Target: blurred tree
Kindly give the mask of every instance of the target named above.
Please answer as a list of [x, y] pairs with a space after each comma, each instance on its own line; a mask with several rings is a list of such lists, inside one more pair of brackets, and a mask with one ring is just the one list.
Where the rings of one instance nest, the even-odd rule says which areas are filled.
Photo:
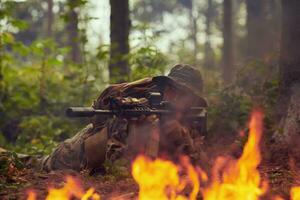
[[[15, 18], [13, 19], [18, 19], [17, 23], [20, 25], [24, 26], [23, 28], [19, 28], [15, 33], [15, 38], [19, 41], [23, 42], [24, 44], [29, 45], [34, 41], [37, 39], [41, 38], [41, 36], [45, 36], [45, 30], [43, 24], [46, 24], [44, 16], [45, 16], [45, 11], [42, 6], [41, 2], [37, 0], [30, 0], [32, 1], [19, 2], [15, 4], [14, 11], [11, 16]], [[25, 28], [28, 26], [25, 24], [30, 24], [30, 28]]]
[[[46, 51], [44, 55], [43, 56], [40, 71], [40, 88], [39, 86], [40, 92], [40, 108], [42, 112], [44, 112], [47, 105], [46, 92], [46, 60], [46, 55], [50, 53], [50, 49], [47, 49], [46, 47]], [[54, 21], [53, 10], [53, 0], [47, 0], [47, 11], [45, 14], [47, 18], [47, 26], [46, 35], [48, 38], [52, 38], [53, 36], [53, 25]]]
[[68, 36], [69, 31], [66, 31], [65, 25], [63, 20], [61, 20], [60, 15], [68, 10], [67, 2], [61, 1], [48, 0], [42, 3], [37, 0], [32, 0], [28, 1], [22, 1], [15, 3], [14, 11], [11, 16], [15, 19], [13, 23], [14, 24], [22, 27], [14, 30], [14, 35], [17, 40], [27, 45], [29, 45], [36, 40], [41, 38], [50, 37], [57, 42], [61, 46], [65, 46], [65, 41]]
[[262, 58], [262, 57], [266, 50], [266, 28], [267, 30], [266, 21], [266, 2], [268, 1], [256, 0], [246, 0], [247, 16], [247, 57], [251, 59], [256, 58]]
[[[69, 52], [65, 45], [65, 40], [68, 35], [65, 26], [66, 22], [59, 18], [57, 13], [61, 14], [65, 14], [64, 17], [69, 16], [67, 1], [53, 1], [53, 14], [52, 23], [47, 23], [50, 21], [48, 9], [51, 7], [49, 0], [42, 2], [35, 0], [28, 1], [0, 1], [0, 146], [12, 150], [29, 153], [38, 152], [50, 152], [55, 145], [55, 142], [67, 137], [69, 133], [73, 133], [83, 124], [81, 120], [76, 123], [66, 120], [64, 112], [65, 108], [72, 105], [78, 105], [82, 102], [78, 101], [82, 96], [82, 88], [86, 85], [89, 90], [84, 94], [87, 100], [83, 104], [87, 105], [104, 86], [102, 75], [105, 67], [99, 67], [99, 59], [95, 57], [94, 52], [90, 53], [86, 51], [87, 62], [85, 66], [89, 66], [89, 70], [85, 74], [82, 67], [64, 61]], [[81, 38], [76, 42], [83, 44], [82, 34], [86, 29], [81, 25], [80, 34]], [[82, 0], [75, 10], [79, 10], [86, 1]], [[107, 62], [107, 59], [100, 60], [101, 64]], [[52, 39], [44, 38], [50, 35], [51, 31]], [[28, 23], [31, 27], [26, 29]], [[68, 68], [68, 74], [64, 69]], [[16, 143], [11, 146], [10, 142]], [[52, 27], [48, 29], [48, 24]], [[82, 83], [86, 80], [85, 84]]]
[[233, 80], [234, 69], [233, 46], [233, 7], [232, 0], [224, 0], [223, 3], [223, 50], [222, 67], [223, 73], [222, 71], [224, 85], [225, 84], [226, 85], [232, 82]]
[[134, 17], [139, 21], [148, 23], [151, 22], [159, 22], [163, 21], [163, 14], [167, 12], [172, 13], [176, 7], [178, 2], [181, 2], [181, 5], [185, 5], [185, 3], [190, 4], [191, 0], [186, 1], [184, 0], [171, 0], [167, 1], [155, 0], [145, 0], [141, 1], [136, 1], [133, 8], [132, 12]]
[[110, 82], [122, 82], [128, 80], [130, 72], [130, 68], [128, 63], [129, 45], [129, 36], [130, 28], [131, 24], [129, 16], [129, 4], [128, 0], [110, 0], [111, 11], [110, 20], [110, 45], [111, 43], [110, 50], [109, 70]]
[[246, 58], [251, 59], [265, 59], [270, 57], [270, 54], [279, 49], [279, 45], [280, 37], [280, 9], [281, 11], [279, 0], [260, 1], [262, 0], [246, 0], [247, 18], [246, 22], [247, 34], [246, 40], [247, 46]]
[[[290, 145], [294, 144], [293, 147], [299, 145], [300, 121], [300, 25], [300, 0], [290, 0], [288, 1], [282, 0], [282, 37], [281, 41], [280, 62], [280, 100], [278, 103], [280, 121], [279, 128], [276, 135], [281, 139], [282, 139]], [[298, 144], [293, 143], [295, 142]]]
[[68, 44], [71, 48], [70, 55], [70, 59], [75, 63], [80, 63], [82, 59], [81, 56], [80, 46], [79, 39], [80, 41], [79, 34], [78, 26], [79, 20], [79, 14], [80, 6], [85, 3], [83, 0], [68, 0], [67, 3], [68, 8], [66, 32], [70, 33], [69, 34], [68, 39]]
[[214, 15], [213, 0], [207, 0], [207, 6], [205, 14], [206, 24], [205, 30], [205, 34], [206, 38], [205, 37], [204, 55], [204, 67], [209, 68], [213, 67], [215, 65], [214, 60], [214, 54], [213, 50], [211, 46], [211, 28], [213, 20]]
[[48, 23], [47, 24], [47, 35], [50, 39], [53, 35], [53, 25], [54, 21], [52, 20], [54, 20], [53, 11], [53, 0], [47, 0], [48, 7], [47, 14]]
[[[189, 55], [187, 60], [190, 64], [197, 65], [200, 51], [200, 42], [198, 37], [199, 33], [199, 28], [202, 27], [198, 25], [200, 18], [201, 20], [202, 9], [200, 9], [202, 3], [199, 3], [199, 1], [191, 0], [172, 0], [168, 1], [154, 0], [146, 0], [142, 1], [138, 1], [134, 4], [133, 11], [133, 19], [146, 24], [152, 24], [151, 29], [148, 28], [148, 32], [152, 32], [154, 36], [161, 36], [161, 34], [172, 34], [175, 30], [173, 27], [163, 26], [164, 20], [172, 17], [175, 21], [179, 20], [175, 23], [183, 23], [179, 22], [184, 18], [187, 22], [184, 28], [188, 30], [187, 33], [187, 37], [183, 39], [187, 44], [187, 50]], [[170, 48], [173, 49], [171, 46], [175, 46], [179, 48], [178, 51], [181, 51], [183, 47], [179, 43], [181, 42], [177, 41], [171, 44]], [[183, 60], [180, 61], [183, 62]]]
[[266, 41], [264, 45], [265, 45], [265, 59], [269, 59], [270, 61], [270, 56], [274, 57], [277, 64], [279, 55], [280, 44], [281, 38], [280, 40], [281, 34], [281, 23], [280, 25], [281, 19], [281, 7], [280, 0], [269, 0], [271, 1], [267, 1], [266, 10], [266, 20], [267, 24], [265, 29], [266, 35], [265, 37]]
[[195, 7], [196, 9], [195, 3], [193, 0], [189, 0], [187, 1], [183, 1], [185, 6], [189, 9], [190, 27], [191, 28], [190, 35], [192, 41], [193, 47], [193, 59], [191, 65], [192, 63], [195, 67], [197, 65], [197, 61], [198, 47], [198, 40], [197, 36], [198, 30], [197, 22], [198, 18], [198, 12], [195, 12]]

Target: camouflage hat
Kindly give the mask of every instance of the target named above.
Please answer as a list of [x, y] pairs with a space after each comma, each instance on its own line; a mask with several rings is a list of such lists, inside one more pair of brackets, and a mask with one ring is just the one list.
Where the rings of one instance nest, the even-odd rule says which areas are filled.
[[203, 84], [202, 77], [199, 70], [189, 65], [185, 64], [177, 64], [171, 69], [170, 73], [166, 76], [157, 76], [152, 79], [155, 83], [160, 84], [170, 84], [174, 86], [180, 88], [178, 89], [188, 90], [198, 97], [202, 105], [207, 106], [207, 102], [202, 96], [203, 88]]

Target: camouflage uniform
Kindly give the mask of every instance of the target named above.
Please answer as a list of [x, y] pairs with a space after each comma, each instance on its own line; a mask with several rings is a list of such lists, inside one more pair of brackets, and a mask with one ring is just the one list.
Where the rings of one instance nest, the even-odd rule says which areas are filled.
[[[142, 152], [152, 156], [157, 156], [158, 150], [173, 153], [180, 150], [180, 153], [194, 154], [197, 150], [194, 145], [194, 139], [200, 136], [199, 131], [194, 127], [188, 124], [177, 130], [175, 125], [170, 136], [158, 132], [160, 126], [158, 120], [154, 117], [151, 119], [139, 119], [128, 121], [125, 119], [107, 116], [95, 116], [87, 126], [74, 136], [61, 143], [52, 154], [44, 158], [42, 162], [42, 168], [47, 171], [61, 169], [71, 169], [75, 170], [90, 169], [94, 168], [102, 164], [105, 160], [114, 161], [125, 156], [131, 155], [132, 157], [138, 153]], [[109, 97], [119, 97], [144, 98], [149, 92], [162, 90], [157, 81], [151, 78], [146, 78], [134, 82], [111, 85], [93, 102], [93, 107], [97, 109], [109, 109]], [[203, 106], [204, 101], [200, 97], [199, 106]]]

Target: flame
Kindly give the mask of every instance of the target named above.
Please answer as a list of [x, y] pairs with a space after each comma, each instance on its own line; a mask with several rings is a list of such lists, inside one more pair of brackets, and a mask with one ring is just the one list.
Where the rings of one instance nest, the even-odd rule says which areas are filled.
[[[169, 200], [167, 199], [176, 200], [183, 200], [187, 198], [180, 194], [187, 184], [187, 180], [181, 180], [179, 176], [180, 167], [176, 165], [170, 161], [159, 159], [152, 161], [151, 159], [144, 156], [138, 156], [135, 160], [132, 167], [132, 174], [134, 179], [139, 185], [139, 200], [151, 200], [155, 199], [160, 200]], [[195, 170], [189, 163], [185, 157], [184, 164], [187, 168], [187, 172], [189, 177], [192, 181], [193, 187], [190, 197], [194, 199], [197, 195], [199, 188], [199, 182], [197, 174]]]
[[28, 195], [27, 200], [36, 200], [37, 196], [35, 192], [31, 190], [30, 190], [27, 195]]
[[263, 116], [261, 112], [255, 111], [257, 112], [253, 112], [250, 122], [250, 130], [248, 140], [244, 148], [242, 156], [237, 161], [224, 158], [218, 158], [215, 165], [213, 174], [213, 182], [208, 188], [204, 189], [203, 195], [205, 200], [223, 200], [228, 199], [232, 200], [239, 199], [253, 200], [257, 199], [266, 192], [267, 186], [266, 182], [262, 182], [257, 167], [261, 160], [259, 145], [262, 133], [262, 122]]
[[300, 200], [300, 186], [296, 187], [292, 187], [290, 193], [291, 199], [294, 200]]
[[[262, 122], [263, 116], [261, 112], [255, 111], [252, 115], [250, 123], [250, 133], [242, 155], [239, 160], [235, 160], [223, 157], [218, 158], [213, 169], [213, 176], [211, 184], [208, 187], [200, 189], [205, 200], [241, 200], [239, 199], [253, 200], [257, 199], [267, 191], [267, 183], [261, 181], [260, 175], [257, 168], [261, 160], [259, 145], [262, 133]], [[142, 200], [159, 199], [163, 200], [168, 199], [187, 199], [186, 197], [178, 194], [186, 185], [186, 181], [182, 181], [179, 175], [179, 167], [172, 162], [159, 159], [152, 161], [151, 159], [141, 156], [139, 156], [133, 163], [132, 173], [134, 178], [139, 185], [139, 199]], [[188, 178], [193, 185], [193, 189], [188, 198], [192, 200], [196, 198], [200, 188], [199, 177], [194, 167], [185, 161], [181, 164], [187, 169], [188, 174]], [[200, 177], [208, 177], [203, 171]]]
[[[212, 175], [211, 179], [200, 167], [193, 167], [187, 157], [182, 157], [179, 165], [167, 160], [160, 159], [158, 158], [154, 160], [142, 155], [138, 156], [134, 161], [132, 165], [132, 176], [139, 186], [138, 200], [197, 200], [200, 191], [203, 200], [257, 200], [266, 193], [268, 185], [266, 181], [261, 180], [261, 177], [257, 168], [261, 161], [261, 157], [259, 145], [261, 140], [263, 125], [263, 113], [256, 111], [252, 113], [249, 125], [250, 130], [248, 138], [241, 156], [238, 160], [228, 157], [221, 157], [217, 158], [212, 169]], [[74, 197], [78, 199], [87, 200], [87, 199], [100, 200], [100, 196], [91, 188], [84, 193], [77, 181], [71, 177], [67, 177], [65, 186], [59, 189], [50, 188], [46, 200], [66, 200]], [[290, 195], [292, 200], [300, 200], [300, 186], [291, 188]], [[27, 200], [36, 200], [37, 195], [34, 191], [29, 191]], [[284, 200], [279, 196], [274, 196], [272, 200]]]
[[[70, 176], [66, 176], [66, 183], [62, 188], [58, 189], [53, 188], [49, 188], [49, 191], [46, 200], [68, 200], [73, 198], [74, 197], [78, 199], [85, 200], [91, 199], [92, 200], [100, 200], [100, 195], [97, 194], [93, 188], [91, 188], [86, 192], [83, 191], [78, 181], [74, 178]], [[27, 200], [36, 200], [37, 196], [35, 192], [31, 191], [29, 191]]]
[[273, 200], [285, 200], [283, 198], [277, 195], [276, 196], [271, 199]]

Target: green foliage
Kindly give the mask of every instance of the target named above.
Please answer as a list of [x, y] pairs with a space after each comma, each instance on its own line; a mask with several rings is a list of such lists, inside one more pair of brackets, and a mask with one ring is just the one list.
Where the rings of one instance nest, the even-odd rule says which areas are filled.
[[[0, 81], [0, 99], [0, 134], [1, 132], [0, 146], [18, 152], [33, 154], [43, 154], [50, 153], [59, 141], [69, 137], [82, 127], [84, 122], [75, 123], [66, 119], [64, 111], [68, 106], [75, 105], [90, 105], [93, 99], [97, 96], [98, 90], [103, 89], [103, 82], [95, 81], [96, 78], [91, 78], [91, 74], [99, 70], [95, 64], [96, 61], [89, 63], [89, 66], [94, 68], [86, 72], [82, 71], [81, 66], [67, 62], [67, 54], [70, 48], [64, 47], [59, 47], [56, 42], [50, 39], [36, 40], [30, 44], [24, 44], [16, 38], [14, 33], [4, 27], [0, 27], [0, 40], [2, 44], [0, 47], [0, 77], [4, 77]], [[24, 28], [26, 23], [22, 21], [13, 19], [13, 18], [7, 7], [3, 15], [7, 15], [5, 22], [11, 27], [17, 27], [19, 31]], [[88, 59], [94, 60], [93, 55], [87, 55]], [[86, 91], [86, 87], [92, 88]]]
[[1, 152], [0, 155], [0, 174], [3, 174], [8, 172], [9, 168], [10, 167], [12, 166], [19, 170], [24, 168], [24, 165], [22, 161], [20, 160], [15, 152]]
[[15, 152], [11, 151], [12, 152], [0, 152], [0, 190], [2, 190], [10, 188], [19, 188], [21, 187], [25, 184], [20, 182], [19, 183], [18, 179], [23, 170], [25, 166], [24, 164]]
[[214, 100], [210, 102], [210, 106], [208, 111], [209, 115], [208, 121], [211, 128], [216, 131], [222, 128], [225, 133], [233, 131], [240, 130], [244, 127], [246, 121], [247, 121], [248, 117], [253, 105], [253, 103], [249, 97], [245, 95], [231, 91], [232, 88], [228, 88], [223, 90], [218, 91]]
[[[70, 48], [60, 45], [52, 39], [37, 39], [30, 43], [25, 43], [18, 39], [17, 35], [23, 31], [20, 30], [26, 30], [26, 22], [13, 17], [14, 6], [7, 6], [1, 14], [7, 18], [5, 22], [7, 26], [0, 27], [0, 40], [3, 45], [0, 48], [0, 53], [1, 59], [0, 66], [3, 79], [0, 79], [1, 90], [0, 99], [0, 131], [1, 135], [0, 142], [0, 146], [13, 151], [31, 154], [47, 154], [51, 152], [59, 142], [75, 134], [85, 122], [82, 118], [75, 122], [66, 118], [64, 111], [68, 106], [89, 106], [104, 88], [107, 83], [107, 64], [109, 60], [109, 45], [101, 45], [95, 53], [87, 51], [85, 46], [87, 41], [86, 30], [84, 26], [91, 18], [87, 15], [80, 19], [81, 23], [80, 36], [79, 41], [83, 47], [83, 62], [79, 64], [72, 63], [69, 59], [68, 55]], [[163, 73], [168, 60], [158, 49], [151, 45], [140, 42], [142, 45], [135, 46], [128, 57], [132, 72], [130, 80], [134, 80]], [[68, 9], [78, 8], [83, 6], [88, 2], [84, 1], [78, 1], [66, 4]], [[8, 26], [17, 28], [18, 34], [6, 28]], [[30, 7], [31, 5], [23, 4]]]
[[[88, 0], [65, 1], [58, 3], [60, 17], [54, 25], [53, 30], [57, 28], [52, 39], [45, 38], [43, 32], [46, 25], [44, 16], [46, 12], [45, 5], [36, 0], [18, 4], [12, 1], [0, 2], [0, 136], [0, 146], [18, 152], [33, 154], [45, 154], [51, 152], [60, 141], [73, 135], [84, 123], [83, 119], [72, 121], [65, 117], [64, 110], [69, 106], [89, 106], [92, 102], [107, 85], [108, 81], [109, 45], [100, 45], [96, 52], [91, 52], [87, 47], [87, 26], [93, 18], [86, 9]], [[220, 75], [220, 68], [206, 69], [202, 71], [205, 83], [204, 87], [206, 96], [209, 101], [209, 127], [212, 132], [218, 128], [222, 131], [235, 131], [243, 128], [253, 106], [259, 105], [265, 109], [269, 126], [273, 123], [270, 117], [273, 112], [272, 108], [276, 102], [277, 96], [278, 84], [276, 67], [261, 61], [252, 61], [239, 69], [235, 81], [224, 89]], [[173, 41], [170, 48], [168, 57], [154, 45], [159, 41], [161, 34], [167, 34], [167, 29], [158, 26], [164, 19], [165, 12], [171, 15], [175, 10], [178, 20], [190, 13], [183, 14], [176, 8], [190, 8], [190, 1], [174, 0], [168, 1], [154, 0], [136, 1], [133, 7], [133, 31], [140, 34], [131, 34], [139, 38], [131, 38], [131, 53], [125, 57], [129, 62], [131, 73], [128, 80], [131, 81], [146, 77], [164, 74], [170, 60], [183, 63], [195, 63], [199, 65], [199, 60], [195, 61], [189, 38], [183, 38]], [[82, 61], [74, 64], [69, 58], [70, 47], [65, 45], [68, 36], [65, 32], [65, 23], [69, 20], [71, 8], [78, 12], [78, 28], [79, 36], [78, 40], [82, 55]], [[213, 25], [211, 35], [212, 41], [220, 39], [218, 29], [221, 25], [221, 18], [217, 18]], [[221, 59], [220, 48], [213, 44], [216, 54], [215, 59], [216, 63]], [[116, 176], [122, 176], [120, 170], [109, 166], [105, 166]], [[198, 47], [199, 56], [204, 50], [204, 46], [200, 39]], [[171, 30], [174, 34], [177, 30]], [[198, 26], [200, 31], [202, 26]]]
[[[42, 41], [36, 41], [29, 46], [26, 46], [19, 42], [9, 42], [14, 52], [6, 52], [5, 56], [3, 74], [3, 82], [5, 87], [3, 100], [1, 105], [1, 109], [4, 114], [0, 121], [1, 126], [9, 126], [8, 122], [12, 120], [16, 121], [18, 131], [20, 131], [18, 138], [14, 145], [7, 145], [6, 142], [0, 145], [25, 153], [50, 153], [60, 140], [74, 134], [76, 129], [78, 130], [80, 123], [72, 123], [64, 117], [64, 111], [67, 106], [85, 104], [90, 104], [95, 95], [95, 89], [85, 94], [87, 95], [86, 101], [82, 101], [83, 89], [83, 84], [86, 75], [80, 72], [80, 68], [76, 65], [63, 66], [63, 62], [62, 58], [66, 57], [67, 49], [57, 47], [53, 41], [47, 40]], [[18, 56], [18, 60], [11, 59]]]
[[132, 52], [130, 56], [130, 63], [132, 72], [131, 73], [131, 80], [135, 80], [147, 77], [148, 76], [153, 76], [161, 74], [163, 74], [167, 64], [167, 60], [165, 56], [156, 48], [152, 46], [146, 46], [144, 47], [138, 48], [137, 50], [133, 51]]
[[[19, 125], [20, 130], [22, 130], [22, 134], [17, 138], [16, 145], [16, 151], [29, 154], [39, 154], [48, 153], [52, 152], [57, 143], [55, 139], [61, 135], [63, 130], [55, 124], [55, 119], [53, 119], [48, 116], [31, 116], [29, 117], [24, 117]], [[24, 145], [25, 144], [32, 144], [30, 145]]]
[[258, 61], [252, 61], [240, 68], [240, 69], [236, 75], [236, 80], [230, 85], [224, 88], [221, 86], [220, 79], [220, 75], [210, 70], [204, 72], [204, 77], [212, 77], [204, 79], [206, 83], [205, 92], [209, 98], [209, 117], [208, 121], [211, 132], [217, 132], [221, 131], [225, 132], [234, 132], [242, 129], [246, 126], [251, 110], [255, 107], [264, 108], [266, 127], [272, 127], [274, 122], [273, 122], [272, 117], [274, 114], [274, 107], [277, 100], [278, 82], [276, 66], [257, 60]]

